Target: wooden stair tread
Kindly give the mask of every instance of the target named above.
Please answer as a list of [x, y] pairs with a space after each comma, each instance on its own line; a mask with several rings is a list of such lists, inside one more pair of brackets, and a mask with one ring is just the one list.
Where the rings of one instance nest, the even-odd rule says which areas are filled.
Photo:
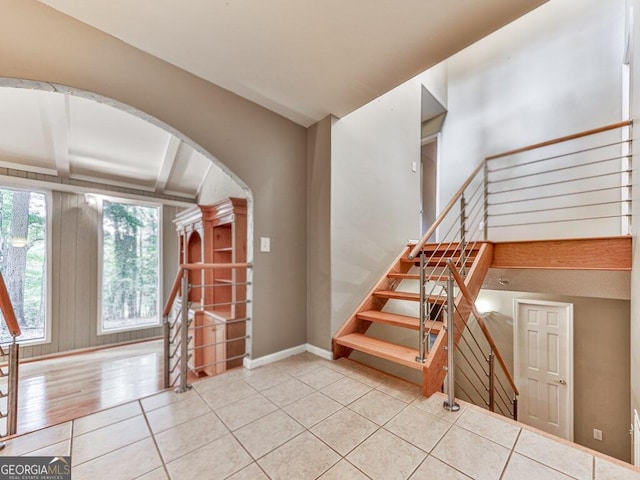
[[[413, 301], [420, 302], [420, 297], [419, 293], [397, 291], [391, 290], [378, 290], [373, 293], [374, 296], [383, 298]], [[445, 302], [446, 298], [444, 296], [432, 295], [427, 298], [428, 303], [435, 304], [441, 304]]]
[[[419, 319], [415, 317], [373, 310], [358, 313], [357, 317], [362, 320], [370, 321], [415, 330], [419, 330]], [[442, 326], [442, 322], [428, 320], [426, 324], [426, 330], [431, 329], [433, 333], [438, 333]]]
[[413, 349], [402, 345], [399, 345], [363, 335], [358, 333], [353, 333], [337, 338], [336, 342], [340, 345], [385, 359], [418, 370], [423, 370], [423, 364], [415, 360], [419, 353], [417, 349]]

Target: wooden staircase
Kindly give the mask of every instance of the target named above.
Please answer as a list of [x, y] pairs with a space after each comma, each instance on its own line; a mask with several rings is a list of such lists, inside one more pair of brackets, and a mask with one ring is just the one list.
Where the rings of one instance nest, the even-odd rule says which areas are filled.
[[[443, 325], [443, 306], [446, 302], [446, 292], [444, 286], [447, 277], [446, 260], [451, 259], [461, 271], [466, 272], [465, 284], [475, 299], [493, 258], [493, 245], [489, 243], [478, 243], [465, 249], [465, 255], [461, 257], [459, 245], [454, 244], [445, 247], [426, 243], [422, 251], [427, 273], [425, 278], [433, 287], [426, 298], [432, 313], [429, 320], [425, 321], [425, 330], [432, 336], [433, 346], [424, 363], [417, 361], [419, 354], [419, 308], [420, 294], [401, 290], [402, 282], [406, 280], [419, 280], [420, 274], [410, 270], [421, 264], [419, 256], [412, 260], [407, 257], [414, 245], [408, 245], [333, 338], [333, 358], [347, 357], [354, 350], [388, 360], [410, 368], [423, 371], [423, 393], [428, 396], [440, 390], [446, 373], [444, 366], [446, 362], [446, 337]], [[368, 329], [374, 323], [415, 331], [415, 347], [400, 345], [366, 335]], [[416, 316], [410, 316], [384, 311], [389, 300], [413, 303]], [[456, 326], [463, 328], [471, 309], [459, 294], [456, 299]]]

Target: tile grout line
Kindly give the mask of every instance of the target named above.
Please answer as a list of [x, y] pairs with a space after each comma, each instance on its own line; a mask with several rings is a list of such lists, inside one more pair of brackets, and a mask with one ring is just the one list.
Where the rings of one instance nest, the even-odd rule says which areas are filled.
[[[144, 419], [150, 434], [152, 440], [156, 449], [156, 451], [161, 462], [163, 470], [164, 470], [167, 478], [172, 479], [168, 471], [167, 467], [156, 440], [155, 435], [152, 429], [146, 414], [147, 413], [144, 409], [142, 405], [141, 400], [138, 400], [139, 405]], [[142, 475], [145, 475], [154, 470], [150, 470], [150, 472], [146, 472]]]
[[73, 451], [74, 437], [74, 431], [76, 419], [71, 420], [71, 429], [69, 441], [69, 452], [70, 460], [72, 464], [72, 468], [73, 468], [73, 464], [71, 456]]
[[522, 432], [522, 431], [521, 427], [517, 435], [515, 440], [509, 452], [509, 454], [506, 461], [499, 478], [502, 479], [508, 467], [512, 457], [515, 452], [515, 448]]
[[[448, 428], [440, 438], [434, 445], [427, 457], [431, 456], [444, 464], [457, 471], [461, 471], [452, 465], [432, 454], [432, 453], [438, 446], [451, 430], [457, 421], [457, 417], [454, 422], [448, 422], [449, 424]], [[430, 413], [429, 411], [425, 413]], [[444, 421], [448, 421], [443, 419], [442, 419]]]

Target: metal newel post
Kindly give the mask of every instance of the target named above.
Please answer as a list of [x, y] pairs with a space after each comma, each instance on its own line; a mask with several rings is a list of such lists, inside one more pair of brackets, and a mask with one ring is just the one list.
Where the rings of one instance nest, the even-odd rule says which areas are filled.
[[18, 396], [19, 373], [19, 344], [17, 344], [14, 335], [13, 342], [9, 347], [8, 372], [9, 376], [8, 381], [8, 394], [7, 409], [8, 413], [7, 424], [7, 435], [13, 435], [17, 433]]
[[[455, 401], [455, 367], [454, 363], [455, 343], [454, 335], [455, 329], [454, 325], [455, 319], [454, 280], [450, 270], [447, 281], [447, 323], [446, 327], [447, 331], [447, 390], [448, 398], [443, 405], [446, 410], [453, 411], [457, 411], [461, 408]], [[450, 260], [449, 262], [449, 269], [453, 268]]]
[[484, 171], [484, 185], [483, 194], [484, 206], [483, 219], [484, 241], [488, 240], [488, 211], [489, 207], [488, 200], [488, 175], [489, 171], [488, 168], [488, 164], [485, 160], [483, 169]]
[[495, 356], [492, 348], [489, 354], [488, 360], [489, 366], [489, 403], [488, 405], [491, 412], [495, 411], [494, 386], [495, 378]]
[[460, 242], [461, 254], [460, 258], [461, 272], [464, 275], [466, 272], [466, 202], [464, 193], [462, 193], [460, 200], [460, 221], [461, 225], [460, 230], [461, 239]]
[[424, 252], [420, 252], [420, 275], [419, 298], [420, 307], [419, 308], [419, 355], [415, 360], [420, 363], [425, 363], [425, 280], [425, 265]]
[[514, 395], [513, 406], [513, 419], [517, 421], [518, 419], [518, 400], [517, 396]]
[[182, 302], [181, 315], [181, 322], [180, 369], [180, 386], [176, 391], [179, 393], [185, 392], [189, 387], [187, 383], [188, 361], [188, 352], [189, 330], [188, 326], [189, 320], [189, 270], [185, 269], [183, 275], [181, 283], [181, 297]]
[[168, 316], [164, 316], [163, 319], [163, 380], [165, 389], [169, 388], [170, 384], [170, 324]]

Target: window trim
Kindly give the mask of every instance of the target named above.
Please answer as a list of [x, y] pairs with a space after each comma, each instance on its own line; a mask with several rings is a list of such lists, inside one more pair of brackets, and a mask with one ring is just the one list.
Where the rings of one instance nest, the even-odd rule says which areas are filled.
[[[21, 340], [19, 336], [17, 340], [22, 347], [30, 347], [40, 345], [44, 345], [52, 343], [52, 253], [52, 228], [53, 206], [53, 195], [51, 189], [21, 184], [15, 184], [11, 182], [1, 182], [0, 189], [24, 191], [38, 193], [45, 195], [46, 209], [46, 220], [45, 224], [46, 234], [45, 269], [46, 290], [45, 291], [45, 319], [44, 338], [28, 340]], [[7, 342], [0, 342], [2, 346], [10, 344], [11, 340]]]
[[[159, 202], [148, 201], [105, 195], [88, 193], [84, 195], [94, 197], [97, 203], [98, 218], [98, 234], [97, 303], [97, 324], [96, 335], [101, 336], [133, 331], [137, 331], [161, 327], [162, 326], [163, 288], [163, 204]], [[103, 228], [104, 224], [104, 200], [114, 203], [139, 206], [154, 207], [158, 208], [158, 307], [157, 305], [158, 317], [157, 322], [153, 324], [138, 326], [124, 327], [112, 329], [104, 329], [103, 324], [102, 310], [103, 296], [104, 234]]]

